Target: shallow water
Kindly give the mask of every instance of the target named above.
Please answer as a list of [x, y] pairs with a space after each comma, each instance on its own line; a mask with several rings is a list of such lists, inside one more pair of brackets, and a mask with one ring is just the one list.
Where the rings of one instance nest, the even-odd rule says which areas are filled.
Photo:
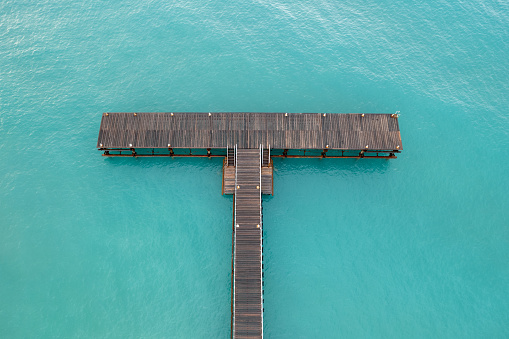
[[0, 325], [2, 337], [162, 338], [224, 338], [230, 335], [231, 197], [221, 196], [221, 159], [105, 159], [95, 149], [101, 113], [109, 111], [399, 112], [404, 151], [396, 160], [275, 159], [274, 196], [264, 198], [265, 335], [269, 338], [420, 338], [504, 338], [509, 336], [509, 268], [508, 157], [508, 69], [509, 7], [506, 2], [488, 1], [419, 3], [362, 1], [341, 3], [326, 1], [250, 1], [245, 3], [172, 1], [124, 2], [3, 1], [0, 5], [0, 164]]

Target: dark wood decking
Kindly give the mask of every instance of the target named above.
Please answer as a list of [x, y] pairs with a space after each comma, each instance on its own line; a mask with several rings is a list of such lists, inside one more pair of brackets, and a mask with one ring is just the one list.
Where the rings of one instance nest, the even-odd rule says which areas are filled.
[[268, 167], [263, 167], [261, 168], [261, 172], [262, 176], [261, 181], [262, 187], [261, 185], [262, 193], [262, 194], [273, 195], [273, 169], [272, 164]]
[[263, 304], [262, 281], [262, 227], [261, 204], [261, 156], [260, 149], [237, 149], [236, 160], [236, 168], [235, 205], [234, 268], [233, 334], [233, 338], [261, 338], [263, 334]]
[[[224, 163], [223, 170], [223, 178], [222, 193], [227, 195], [231, 195], [235, 193], [235, 166], [227, 166]], [[262, 195], [273, 195], [273, 168], [271, 163], [271, 167], [262, 167], [261, 170], [262, 175], [261, 182]]]
[[402, 150], [402, 145], [397, 116], [393, 114], [360, 114], [282, 113], [209, 113], [158, 113], [103, 113], [97, 145], [99, 149], [137, 148], [226, 148], [234, 144], [241, 148], [258, 148], [260, 144], [266, 149], [319, 149], [360, 150]]
[[223, 167], [223, 178], [222, 193], [228, 195], [234, 194], [235, 190], [235, 166], [227, 166], [226, 162], [224, 162]]

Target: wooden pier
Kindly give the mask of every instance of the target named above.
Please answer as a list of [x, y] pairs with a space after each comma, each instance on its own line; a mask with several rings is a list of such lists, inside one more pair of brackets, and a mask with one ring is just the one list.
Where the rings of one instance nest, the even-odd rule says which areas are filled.
[[104, 156], [117, 157], [133, 156], [137, 157], [162, 156], [224, 157], [222, 194], [234, 194], [234, 206], [232, 243], [232, 297], [231, 334], [233, 338], [263, 338], [263, 249], [262, 194], [274, 194], [272, 157], [365, 158], [396, 158], [396, 154], [401, 152], [402, 146], [397, 114], [341, 114], [319, 113], [171, 113], [103, 113], [97, 146]]

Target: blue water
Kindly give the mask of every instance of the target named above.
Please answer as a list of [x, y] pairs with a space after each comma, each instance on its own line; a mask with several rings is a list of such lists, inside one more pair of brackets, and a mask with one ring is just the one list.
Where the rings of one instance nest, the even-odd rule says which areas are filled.
[[509, 4], [505, 1], [438, 1], [430, 3], [395, 1], [249, 1], [240, 3], [221, 1], [4, 1], [0, 2], [0, 338], [227, 338], [230, 334], [230, 286], [232, 197], [221, 196], [221, 159], [105, 159], [95, 148], [102, 111], [399, 112], [404, 151], [396, 160], [275, 160], [274, 196], [264, 198], [265, 309], [264, 331], [267, 338], [509, 338], [509, 190], [507, 150], [509, 146]]

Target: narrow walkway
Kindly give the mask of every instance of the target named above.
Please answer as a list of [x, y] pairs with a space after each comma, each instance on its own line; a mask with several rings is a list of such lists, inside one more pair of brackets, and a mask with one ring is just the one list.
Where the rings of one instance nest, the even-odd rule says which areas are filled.
[[262, 281], [262, 230], [261, 195], [261, 149], [237, 149], [236, 156], [235, 197], [234, 196], [235, 206], [234, 269], [233, 331], [233, 338], [237, 339], [244, 338], [263, 338], [263, 304]]

